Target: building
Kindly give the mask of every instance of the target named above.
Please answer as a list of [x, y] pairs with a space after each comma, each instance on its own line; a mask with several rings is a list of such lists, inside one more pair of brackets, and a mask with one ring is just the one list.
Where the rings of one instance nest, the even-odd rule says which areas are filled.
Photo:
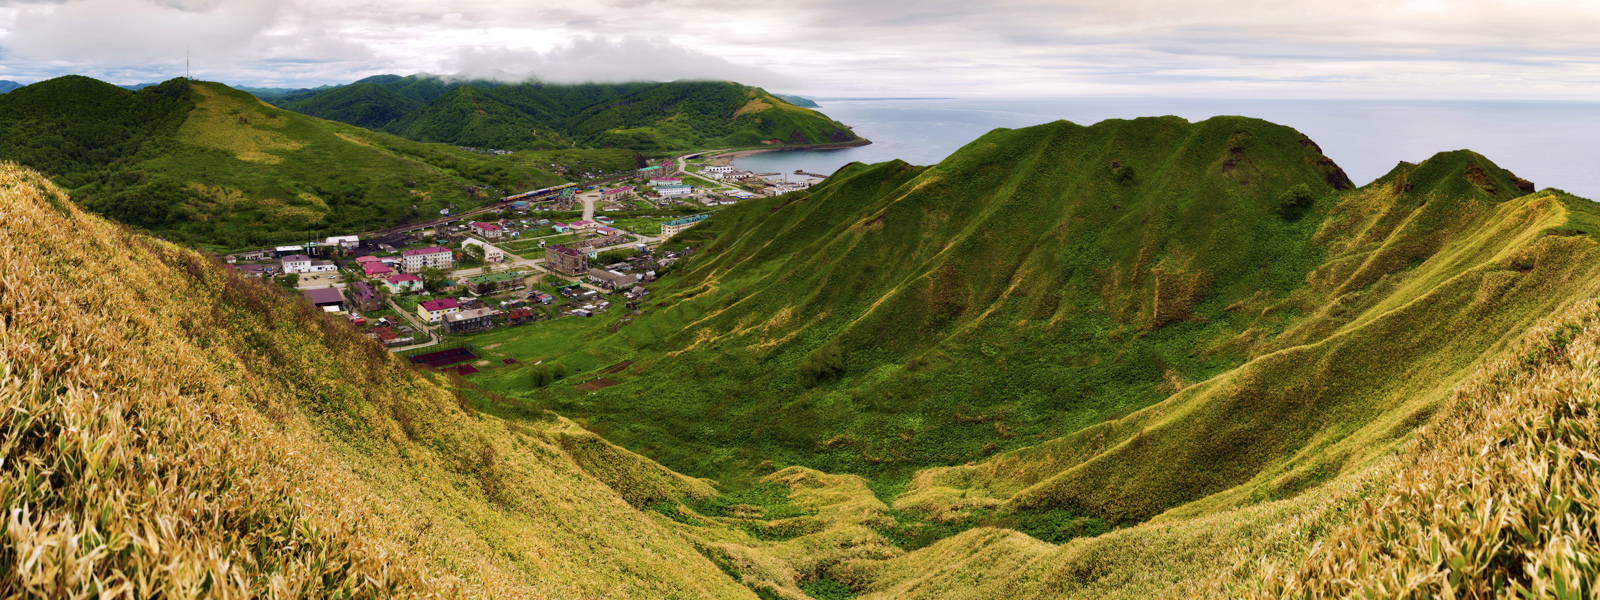
[[674, 198], [688, 196], [692, 194], [694, 187], [686, 185], [668, 185], [655, 188], [662, 198]]
[[376, 256], [372, 256], [362, 256], [355, 259], [356, 264], [376, 263], [384, 262], [382, 258]]
[[371, 285], [365, 282], [357, 282], [350, 287], [350, 300], [355, 309], [362, 312], [381, 310], [384, 305], [376, 289]]
[[601, 288], [614, 291], [628, 288], [636, 284], [639, 280], [638, 275], [623, 274], [618, 272], [598, 269], [590, 269], [587, 276], [589, 280]]
[[599, 235], [608, 237], [617, 235], [621, 233], [621, 231], [611, 227], [600, 227], [596, 229], [596, 233]]
[[588, 270], [587, 261], [585, 254], [577, 250], [561, 245], [555, 245], [548, 248], [546, 252], [546, 265], [557, 273], [570, 276], [582, 275]]
[[569, 224], [571, 230], [578, 231], [595, 228], [599, 226], [599, 224], [592, 221], [584, 220], [576, 221]]
[[348, 236], [338, 236], [326, 238], [326, 244], [330, 246], [336, 246], [344, 250], [353, 250], [359, 247], [360, 241], [359, 236], [353, 235]]
[[303, 296], [312, 304], [328, 312], [344, 312], [345, 299], [339, 289], [331, 287], [307, 290], [302, 292]]
[[366, 277], [385, 277], [394, 273], [392, 269], [385, 265], [380, 261], [373, 261], [360, 264]]
[[281, 268], [283, 273], [299, 273], [309, 269], [313, 260], [308, 256], [300, 254], [292, 254], [280, 257]]
[[658, 188], [664, 186], [674, 186], [682, 184], [682, 180], [678, 178], [654, 178], [650, 180], [650, 186]]
[[402, 269], [408, 273], [417, 273], [426, 268], [434, 268], [447, 271], [453, 268], [453, 252], [447, 248], [437, 246], [423, 249], [407, 250], [402, 253]]
[[450, 333], [456, 333], [486, 329], [492, 327], [492, 318], [496, 311], [490, 308], [479, 308], [468, 310], [452, 312], [443, 316], [444, 329]]
[[483, 249], [485, 262], [500, 262], [505, 260], [506, 256], [503, 251], [491, 244], [478, 240], [469, 238], [463, 242], [463, 247], [470, 245], [481, 247]]
[[455, 313], [460, 311], [460, 307], [456, 300], [448, 298], [444, 299], [427, 301], [418, 304], [418, 313], [426, 322], [433, 323], [440, 322], [445, 315]]
[[635, 189], [629, 185], [624, 187], [606, 189], [602, 190], [602, 197], [606, 200], [614, 200], [619, 199], [624, 195], [633, 191]]
[[709, 214], [700, 214], [663, 223], [661, 227], [662, 238], [665, 239], [673, 237], [680, 232], [709, 217]]
[[655, 177], [663, 174], [664, 170], [660, 165], [642, 168], [637, 170], [637, 174], [639, 177], [646, 178]]
[[517, 307], [507, 313], [507, 323], [510, 325], [516, 325], [528, 322], [534, 320], [536, 316], [534, 312], [531, 308], [523, 307]]
[[267, 259], [270, 256], [272, 256], [272, 252], [265, 250], [252, 250], [238, 253], [229, 256], [229, 260], [242, 261], [258, 261]]
[[300, 246], [279, 246], [274, 249], [273, 258], [281, 258], [292, 255], [297, 255], [303, 253], [303, 248]]
[[724, 174], [731, 173], [735, 171], [734, 167], [730, 166], [709, 166], [704, 168], [702, 172], [708, 174]]
[[504, 230], [501, 226], [490, 223], [474, 222], [469, 225], [472, 232], [481, 236], [487, 239], [498, 239], [503, 235]]
[[[527, 287], [527, 274], [514, 272], [504, 272], [492, 274], [483, 275], [467, 279], [465, 283], [469, 292], [475, 295], [482, 295], [486, 293], [495, 293], [507, 290], [522, 289]], [[486, 284], [490, 285], [491, 289], [486, 292], [479, 293], [479, 288]]]
[[392, 294], [398, 294], [410, 291], [417, 291], [423, 289], [423, 281], [421, 277], [413, 274], [399, 274], [384, 279], [385, 284], [389, 289]]

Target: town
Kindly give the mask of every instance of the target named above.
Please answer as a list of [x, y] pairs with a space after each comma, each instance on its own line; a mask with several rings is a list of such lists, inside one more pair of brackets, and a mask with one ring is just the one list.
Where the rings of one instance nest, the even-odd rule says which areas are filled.
[[[341, 317], [368, 337], [394, 351], [411, 354], [414, 363], [470, 375], [478, 370], [466, 362], [477, 357], [468, 350], [430, 351], [451, 345], [469, 334], [563, 318], [586, 318], [620, 309], [637, 314], [657, 274], [694, 251], [688, 246], [669, 250], [668, 240], [709, 217], [716, 209], [752, 198], [779, 195], [812, 186], [823, 176], [798, 172], [799, 182], [777, 173], [758, 174], [734, 169], [727, 159], [703, 158], [703, 153], [676, 157], [620, 174], [594, 175], [585, 183], [569, 183], [500, 198], [477, 208], [430, 220], [371, 232], [315, 237], [303, 243], [233, 253], [224, 257], [230, 270], [277, 284], [315, 308]], [[579, 212], [582, 218], [561, 221], [548, 216]], [[645, 211], [649, 217], [630, 216]]]

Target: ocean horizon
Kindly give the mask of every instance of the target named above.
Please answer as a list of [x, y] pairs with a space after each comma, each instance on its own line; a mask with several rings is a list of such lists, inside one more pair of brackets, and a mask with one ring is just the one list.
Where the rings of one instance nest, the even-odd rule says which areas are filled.
[[859, 99], [818, 99], [821, 111], [874, 143], [849, 149], [769, 152], [736, 159], [734, 165], [751, 171], [791, 173], [797, 169], [826, 175], [851, 162], [873, 163], [896, 159], [919, 165], [936, 164], [966, 144], [995, 128], [1019, 128], [1061, 120], [1088, 125], [1104, 120], [1173, 115], [1195, 122], [1221, 114], [1253, 117], [1292, 127], [1311, 138], [1360, 186], [1387, 174], [1400, 162], [1418, 163], [1439, 152], [1470, 149], [1542, 188], [1553, 187], [1592, 200], [1600, 198], [1600, 102], [1489, 100], [1273, 100], [1065, 98], [867, 98]]

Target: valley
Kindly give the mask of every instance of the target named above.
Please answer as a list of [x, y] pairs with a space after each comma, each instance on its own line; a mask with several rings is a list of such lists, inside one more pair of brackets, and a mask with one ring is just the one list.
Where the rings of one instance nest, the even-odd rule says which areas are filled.
[[[1358, 187], [1315, 142], [1291, 128], [1248, 117], [1150, 118], [993, 130], [936, 165], [850, 164], [811, 187], [724, 204], [671, 203], [663, 176], [691, 163], [629, 149], [540, 149], [495, 155], [424, 143], [291, 113], [212, 83], [111, 92], [85, 80], [61, 81], [131, 107], [104, 122], [131, 142], [37, 169], [4, 166], [0, 300], [4, 307], [7, 464], [0, 486], [39, 520], [14, 521], [12, 535], [70, 590], [124, 583], [175, 594], [204, 586], [299, 595], [680, 598], [1081, 598], [1490, 595], [1514, 585], [1549, 595], [1586, 593], [1595, 488], [1590, 466], [1600, 323], [1600, 211], [1593, 202], [1523, 180], [1470, 150], [1443, 152]], [[326, 226], [324, 235], [376, 231], [347, 249], [318, 237], [342, 283], [385, 286], [382, 269], [413, 275], [428, 294], [395, 287], [366, 318], [394, 317], [438, 342], [392, 354], [347, 318], [240, 268], [295, 264], [293, 254], [227, 262], [168, 240], [211, 240], [256, 222], [226, 216], [270, 209]], [[254, 195], [188, 203], [164, 225], [109, 199], [144, 192], [112, 155], [198, 195], [335, 184], [298, 156], [328, 151], [369, 161], [373, 178], [416, 172], [419, 224], [453, 204], [461, 220], [414, 231], [325, 191], [276, 209]], [[446, 202], [463, 171], [499, 172], [505, 193]], [[626, 193], [547, 170], [573, 161], [639, 188]], [[383, 98], [429, 82], [396, 77], [333, 90]], [[426, 101], [437, 108], [508, 97], [460, 86]], [[426, 366], [405, 359], [460, 347], [470, 361]], [[0, 99], [45, 110], [33, 85]], [[416, 106], [403, 115], [363, 109], [390, 124], [423, 122]], [[582, 195], [607, 196], [620, 210], [584, 211]], [[84, 284], [90, 276], [128, 283], [102, 295]], [[453, 316], [443, 300], [483, 314], [481, 325]], [[542, 139], [595, 140], [579, 134], [533, 128]], [[46, 146], [12, 143], [24, 164]], [[45, 586], [12, 571], [8, 587]], [[501, 199], [542, 187], [519, 208]], [[482, 288], [464, 278], [513, 273]], [[492, 248], [513, 255], [500, 263], [475, 254]], [[234, 559], [207, 562], [216, 547]]]

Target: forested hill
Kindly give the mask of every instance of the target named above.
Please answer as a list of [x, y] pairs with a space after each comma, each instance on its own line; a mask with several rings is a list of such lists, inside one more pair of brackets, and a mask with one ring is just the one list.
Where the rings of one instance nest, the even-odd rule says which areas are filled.
[[0, 95], [19, 88], [24, 86], [16, 81], [0, 80]]
[[694, 81], [556, 85], [536, 82], [513, 84], [482, 80], [449, 80], [430, 75], [368, 77], [353, 84], [286, 95], [271, 101], [282, 108], [421, 141], [510, 150], [582, 147], [660, 151], [716, 147], [866, 143], [846, 126], [816, 111], [797, 106], [759, 88], [721, 81]]
[[633, 152], [625, 150], [570, 150], [491, 157], [439, 144], [426, 144], [271, 107], [246, 93], [221, 84], [177, 79], [133, 91], [87, 77], [67, 76], [27, 86], [0, 96], [0, 157], [42, 171], [89, 209], [173, 239], [235, 248], [304, 238], [311, 230], [358, 232], [416, 220], [445, 208], [479, 206], [502, 191], [527, 190], [563, 181], [549, 165], [575, 163], [604, 172], [637, 167]]

